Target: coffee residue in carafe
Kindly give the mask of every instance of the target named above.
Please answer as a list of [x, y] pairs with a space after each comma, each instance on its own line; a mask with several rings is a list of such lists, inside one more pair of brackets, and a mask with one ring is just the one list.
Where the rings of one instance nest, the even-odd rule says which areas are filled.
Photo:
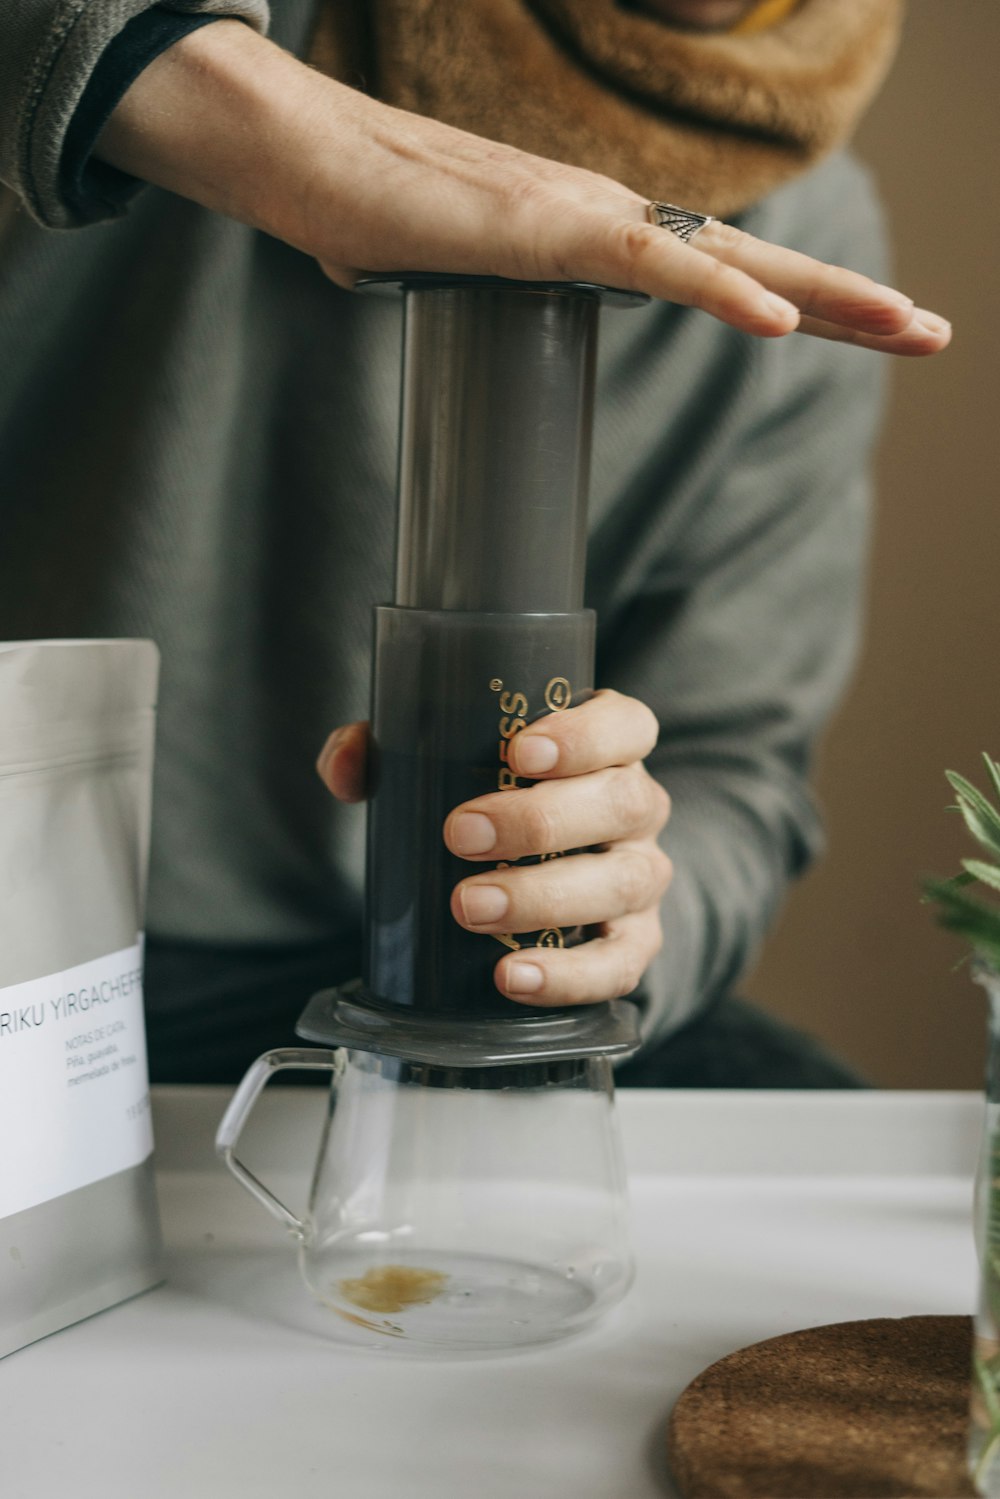
[[339, 1293], [350, 1303], [367, 1311], [385, 1313], [399, 1312], [413, 1306], [428, 1304], [442, 1292], [449, 1277], [442, 1272], [401, 1265], [385, 1265], [371, 1268], [363, 1277], [345, 1279], [338, 1282]]

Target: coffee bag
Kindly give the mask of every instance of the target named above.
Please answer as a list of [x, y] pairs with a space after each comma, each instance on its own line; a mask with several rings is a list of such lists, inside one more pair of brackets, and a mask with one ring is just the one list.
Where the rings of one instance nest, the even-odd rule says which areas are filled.
[[0, 1356], [143, 1290], [160, 1280], [160, 1240], [152, 1173], [152, 1141], [142, 1001], [142, 921], [146, 878], [158, 654], [148, 640], [0, 643]]

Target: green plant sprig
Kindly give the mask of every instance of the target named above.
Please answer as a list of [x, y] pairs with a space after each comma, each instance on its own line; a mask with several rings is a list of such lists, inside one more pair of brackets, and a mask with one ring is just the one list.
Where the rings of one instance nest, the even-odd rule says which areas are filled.
[[[954, 771], [946, 771], [947, 780], [956, 794], [957, 802], [953, 809], [959, 812], [969, 832], [991, 859], [963, 858], [961, 872], [949, 880], [928, 879], [923, 882], [924, 897], [938, 907], [938, 918], [942, 926], [964, 937], [976, 956], [993, 968], [1000, 970], [1000, 908], [968, 893], [965, 887], [975, 884], [1000, 893], [1000, 861], [1000, 842], [1000, 809], [964, 777]], [[1000, 764], [984, 752], [983, 757], [994, 794], [1000, 801]]]
[[[961, 859], [961, 872], [949, 880], [926, 880], [923, 885], [925, 899], [936, 905], [940, 924], [964, 937], [974, 954], [989, 968], [1000, 973], [1000, 906], [969, 893], [967, 886], [976, 885], [990, 892], [1000, 892], [1000, 817], [998, 806], [961, 775], [950, 771], [945, 774], [957, 797], [956, 808], [976, 842], [987, 856]], [[982, 1262], [983, 1284], [973, 1358], [973, 1378], [982, 1402], [982, 1416], [972, 1407], [977, 1449], [973, 1478], [977, 1493], [994, 1492], [1000, 1453], [1000, 1277], [1000, 1133], [994, 1120], [990, 1125], [989, 1155], [983, 1185], [988, 1194]], [[983, 757], [995, 799], [1000, 800], [1000, 765], [984, 753]]]

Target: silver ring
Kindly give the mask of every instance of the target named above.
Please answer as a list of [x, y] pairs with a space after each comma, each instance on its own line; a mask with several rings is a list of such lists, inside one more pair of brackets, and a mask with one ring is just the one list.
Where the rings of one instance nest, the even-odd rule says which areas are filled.
[[708, 224], [715, 221], [713, 217], [684, 209], [672, 204], [655, 201], [648, 203], [646, 214], [650, 223], [667, 229], [684, 242], [690, 242], [696, 234]]

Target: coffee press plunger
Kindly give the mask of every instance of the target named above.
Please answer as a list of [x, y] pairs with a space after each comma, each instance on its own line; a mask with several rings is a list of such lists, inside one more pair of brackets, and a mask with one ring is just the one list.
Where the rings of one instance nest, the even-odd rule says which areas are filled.
[[[557, 1338], [586, 1324], [626, 1292], [632, 1273], [610, 1061], [638, 1046], [637, 1009], [626, 1000], [554, 1010], [515, 1004], [498, 993], [492, 973], [502, 949], [575, 944], [581, 929], [483, 935], [461, 929], [449, 911], [450, 892], [471, 866], [446, 850], [441, 832], [449, 811], [472, 796], [530, 785], [507, 762], [509, 741], [528, 723], [584, 700], [594, 687], [594, 614], [582, 607], [596, 347], [600, 304], [637, 305], [643, 298], [592, 285], [417, 274], [367, 278], [371, 289], [402, 289], [405, 304], [395, 603], [375, 608], [363, 978], [312, 997], [296, 1032], [319, 1047], [268, 1051], [248, 1070], [218, 1130], [217, 1150], [234, 1174], [298, 1239], [303, 1277], [318, 1299], [366, 1329], [428, 1347], [499, 1347]], [[298, 1219], [234, 1155], [247, 1116], [268, 1078], [282, 1068], [330, 1069], [334, 1079], [306, 1218]]]

